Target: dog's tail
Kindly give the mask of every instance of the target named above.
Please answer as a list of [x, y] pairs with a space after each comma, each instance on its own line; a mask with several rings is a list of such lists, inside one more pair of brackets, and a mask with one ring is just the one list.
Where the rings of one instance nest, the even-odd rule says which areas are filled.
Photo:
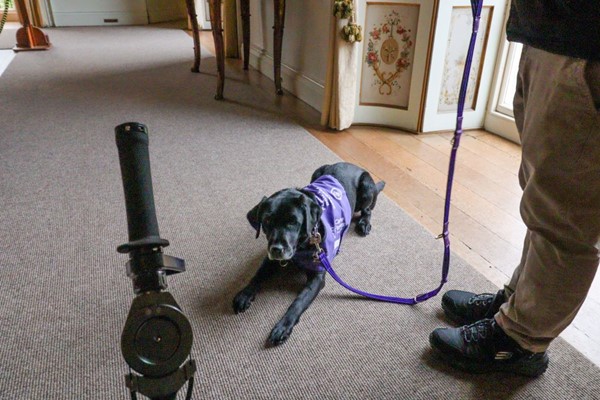
[[380, 181], [376, 183], [377, 194], [378, 193], [379, 193], [384, 189], [385, 185], [385, 181]]

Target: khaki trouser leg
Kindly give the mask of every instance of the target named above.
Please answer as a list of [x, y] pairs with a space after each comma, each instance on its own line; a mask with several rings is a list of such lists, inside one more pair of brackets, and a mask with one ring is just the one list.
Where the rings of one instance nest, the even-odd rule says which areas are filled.
[[522, 260], [506, 287], [509, 297], [495, 317], [504, 331], [524, 348], [534, 352], [545, 351], [552, 340], [571, 323], [586, 298], [599, 264], [600, 220], [600, 107], [600, 63], [560, 56], [525, 46], [519, 71], [519, 81], [515, 98], [515, 117], [522, 144], [522, 160], [519, 177], [522, 188], [521, 215], [528, 229], [524, 245]]

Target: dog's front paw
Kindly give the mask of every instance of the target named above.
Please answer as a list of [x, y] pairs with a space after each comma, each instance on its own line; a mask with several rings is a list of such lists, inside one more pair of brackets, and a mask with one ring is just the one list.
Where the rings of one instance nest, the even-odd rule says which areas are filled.
[[356, 231], [359, 235], [363, 236], [367, 236], [370, 232], [371, 230], [371, 226], [370, 222], [366, 220], [361, 219], [357, 222], [356, 227]]
[[295, 325], [296, 324], [286, 321], [282, 320], [273, 328], [268, 339], [268, 344], [273, 346], [277, 346], [285, 343], [290, 336]]
[[241, 290], [235, 297], [233, 301], [233, 309], [236, 314], [241, 313], [247, 310], [250, 306], [255, 297], [255, 293], [252, 293], [245, 290]]

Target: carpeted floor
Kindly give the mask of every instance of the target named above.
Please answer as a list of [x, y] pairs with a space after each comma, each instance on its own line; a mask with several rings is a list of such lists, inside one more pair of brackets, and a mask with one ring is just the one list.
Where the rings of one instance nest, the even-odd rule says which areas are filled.
[[[116, 246], [127, 241], [125, 209], [113, 128], [124, 121], [140, 121], [149, 126], [153, 179], [161, 236], [173, 243], [164, 252], [186, 259], [188, 271], [170, 279], [170, 289], [192, 323], [195, 336], [193, 355], [199, 366], [194, 399], [535, 399], [552, 400], [600, 398], [600, 370], [560, 339], [551, 348], [551, 364], [546, 374], [534, 380], [500, 374], [476, 376], [455, 372], [441, 364], [430, 350], [427, 338], [433, 328], [447, 324], [441, 314], [438, 297], [415, 307], [378, 303], [355, 298], [329, 279], [326, 287], [303, 317], [285, 346], [266, 349], [263, 342], [300, 287], [298, 276], [278, 276], [245, 314], [235, 316], [231, 310], [232, 296], [249, 281], [266, 249], [264, 239], [256, 240], [244, 214], [264, 196], [282, 188], [306, 184], [314, 168], [339, 159], [282, 112], [275, 95], [252, 88], [243, 76], [228, 70], [225, 102], [213, 101], [216, 82], [214, 58], [204, 58], [201, 74], [191, 74], [192, 40], [183, 31], [142, 27], [78, 28], [48, 30], [54, 45], [51, 51], [19, 54], [0, 79], [0, 305], [0, 399], [127, 399], [123, 376], [128, 372], [119, 350], [120, 336], [133, 293], [124, 268], [126, 257], [115, 252]], [[373, 214], [373, 233], [365, 239], [351, 234], [335, 264], [340, 274], [366, 290], [409, 296], [431, 289], [439, 280], [442, 246], [384, 195]], [[448, 287], [490, 291], [495, 287], [454, 256]]]
[[0, 34], [0, 49], [11, 49], [15, 46], [16, 42], [16, 35], [17, 29], [14, 29], [4, 28]]

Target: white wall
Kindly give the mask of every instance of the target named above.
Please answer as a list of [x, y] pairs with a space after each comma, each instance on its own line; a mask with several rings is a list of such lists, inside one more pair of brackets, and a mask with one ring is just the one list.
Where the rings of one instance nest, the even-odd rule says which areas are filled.
[[[305, 0], [303, 1], [287, 1], [284, 28], [282, 58], [282, 86], [316, 109], [321, 111], [327, 67], [327, 58], [329, 39], [329, 28], [331, 12], [331, 0]], [[259, 70], [273, 80], [273, 28], [274, 22], [273, 1], [269, 0], [250, 1], [251, 13], [251, 31], [250, 62], [253, 67]]]

